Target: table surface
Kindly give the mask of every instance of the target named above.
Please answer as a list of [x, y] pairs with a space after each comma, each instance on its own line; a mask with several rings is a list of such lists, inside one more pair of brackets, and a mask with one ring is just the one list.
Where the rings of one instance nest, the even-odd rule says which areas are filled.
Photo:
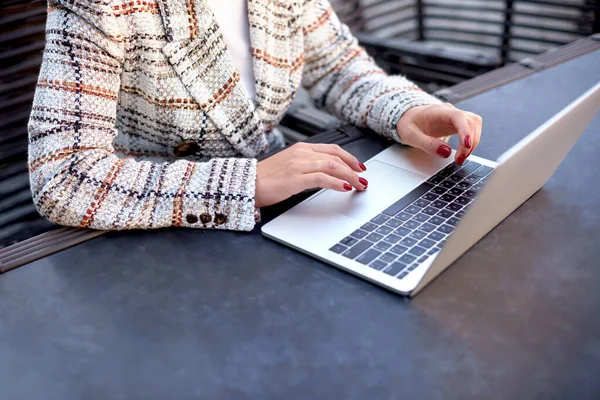
[[[181, 229], [111, 233], [43, 259], [0, 276], [0, 385], [3, 399], [119, 399], [256, 398], [263, 399], [322, 398], [365, 399], [404, 398], [431, 399], [600, 399], [600, 188], [598, 184], [600, 143], [600, 118], [599, 114], [545, 187], [471, 249], [413, 300], [406, 299], [261, 237], [258, 227], [252, 234]], [[600, 80], [600, 50], [458, 104], [484, 116], [484, 139], [475, 154], [493, 159]], [[376, 141], [364, 140], [347, 147], [364, 160], [382, 148]]]

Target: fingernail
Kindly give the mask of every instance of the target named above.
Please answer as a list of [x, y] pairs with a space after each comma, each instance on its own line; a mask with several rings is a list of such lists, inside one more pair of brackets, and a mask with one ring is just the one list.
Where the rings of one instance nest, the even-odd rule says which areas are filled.
[[464, 144], [466, 148], [470, 149], [471, 147], [471, 143], [470, 136], [468, 135], [466, 135], [464, 139]]
[[362, 162], [359, 162], [359, 167], [364, 171], [366, 171], [367, 168], [366, 167]]
[[367, 187], [368, 185], [368, 181], [365, 179], [361, 177], [360, 176], [359, 181], [363, 186]]
[[444, 158], [448, 158], [451, 154], [452, 151], [450, 147], [446, 145], [442, 145], [438, 147], [437, 154]]
[[350, 184], [346, 183], [345, 184], [344, 182], [343, 187], [346, 191], [348, 191], [352, 190], [352, 186]]
[[463, 166], [462, 165], [464, 162], [466, 158], [466, 155], [463, 154], [459, 156], [456, 162], [459, 166]]

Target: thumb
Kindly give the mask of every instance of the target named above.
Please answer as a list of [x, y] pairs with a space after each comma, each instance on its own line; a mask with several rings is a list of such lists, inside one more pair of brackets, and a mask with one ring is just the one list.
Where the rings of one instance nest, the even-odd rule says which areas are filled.
[[452, 154], [452, 150], [446, 142], [438, 138], [435, 138], [426, 134], [415, 125], [411, 124], [402, 135], [402, 141], [409, 145], [422, 150], [429, 154], [444, 158], [448, 158]]

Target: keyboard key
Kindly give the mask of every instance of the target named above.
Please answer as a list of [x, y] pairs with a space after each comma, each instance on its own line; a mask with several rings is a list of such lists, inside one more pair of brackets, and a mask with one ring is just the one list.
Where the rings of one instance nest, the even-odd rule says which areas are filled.
[[439, 250], [439, 248], [435, 247], [437, 248], [433, 248], [428, 251], [427, 254], [430, 255], [437, 253]]
[[433, 207], [428, 207], [424, 209], [423, 208], [423, 213], [424, 213], [431, 216], [436, 215], [439, 210]]
[[390, 216], [394, 216], [414, 201], [430, 190], [435, 186], [429, 183], [423, 183], [400, 199], [383, 211], [383, 214]]
[[445, 219], [452, 217], [454, 213], [446, 209], [444, 209], [439, 212], [438, 213], [437, 215], [443, 218], [447, 218]]
[[392, 245], [386, 242], [382, 242], [384, 241], [380, 242], [379, 242], [374, 245], [373, 248], [379, 251], [387, 251]]
[[436, 230], [446, 234], [450, 234], [454, 229], [451, 225], [446, 224], [439, 226]]
[[454, 202], [454, 203], [459, 204], [463, 206], [468, 204], [470, 201], [470, 199], [460, 196], [462, 197], [458, 197]]
[[400, 245], [394, 245], [389, 251], [395, 254], [400, 255], [408, 250], [408, 247], [407, 247]]
[[397, 214], [395, 218], [399, 219], [403, 221], [405, 221], [411, 218], [412, 218], [412, 214], [410, 214], [406, 212], [403, 211], [398, 214]]
[[361, 239], [367, 236], [369, 232], [359, 229], [350, 234], [350, 236], [351, 236], [358, 239]]
[[397, 279], [402, 279], [409, 274], [408, 273], [407, 271], [403, 271], [405, 272], [401, 272], [397, 277]]
[[386, 235], [392, 232], [393, 230], [394, 229], [387, 226], [383, 225], [385, 226], [379, 226], [381, 227], [377, 228], [375, 232], [380, 233], [378, 234]]
[[411, 229], [416, 229], [419, 225], [420, 227], [420, 223], [414, 220], [408, 220], [410, 221], [406, 221], [403, 226], [404, 227]]
[[411, 238], [415, 239], [419, 239], [419, 240], [423, 238], [427, 235], [427, 233], [420, 230], [415, 230], [408, 236]]
[[411, 205], [409, 206], [403, 210], [403, 211], [407, 212], [411, 214], [416, 214], [420, 212], [421, 210], [421, 208], [416, 206], [417, 205]]
[[342, 255], [348, 258], [353, 259], [369, 248], [372, 244], [371, 242], [365, 240], [361, 240], [353, 246], [348, 250], [343, 253]]
[[388, 264], [384, 262], [383, 262], [378, 259], [378, 260], [373, 261], [369, 266], [377, 270], [381, 270], [387, 266]]
[[439, 225], [445, 222], [445, 219], [438, 216], [435, 216], [431, 218], [429, 218], [431, 219], [427, 222], [435, 225]]
[[341, 244], [347, 246], [351, 246], [358, 242], [358, 240], [349, 236], [340, 241]]
[[462, 210], [455, 214], [456, 217], [460, 219], [461, 218], [464, 216], [465, 212], [466, 211]]
[[454, 196], [460, 196], [464, 191], [460, 189], [455, 187], [449, 191], [450, 194]]
[[401, 240], [401, 236], [397, 235], [393, 234], [390, 234], [384, 238], [384, 241], [389, 243], [394, 244]]
[[435, 242], [433, 240], [426, 238], [419, 242], [419, 246], [425, 247], [426, 248], [430, 248], [435, 245]]
[[422, 257], [418, 260], [418, 263], [421, 263], [427, 260], [428, 258], [428, 256], [426, 255]]
[[454, 196], [448, 193], [447, 193], [443, 195], [439, 198], [439, 199], [446, 202], [451, 202], [455, 200], [456, 198], [456, 196]]
[[372, 219], [371, 222], [375, 224], [380, 225], [384, 224], [390, 217], [387, 216], [382, 214], [379, 214], [379, 215]]
[[431, 203], [431, 206], [436, 208], [441, 209], [445, 207], [448, 203], [439, 199]]
[[456, 187], [462, 190], [466, 190], [470, 188], [472, 185], [466, 182], [461, 182], [457, 184]]
[[483, 185], [482, 183], [479, 183], [474, 185], [469, 189], [476, 192], [478, 192], [482, 189]]
[[447, 180], [452, 182], [456, 184], [456, 183], [460, 182], [463, 178], [463, 177], [456, 174], [453, 175], [447, 178]]
[[458, 211], [463, 207], [459, 204], [455, 203], [451, 203], [445, 208], [451, 211], [456, 212]]
[[422, 198], [428, 201], [433, 201], [437, 199], [438, 197], [439, 196], [431, 192], [429, 192], [422, 196]]
[[481, 167], [474, 171], [473, 174], [479, 177], [483, 177], [493, 171], [493, 168], [486, 166], [481, 166]]
[[377, 228], [377, 225], [373, 223], [369, 222], [366, 223], [360, 228], [366, 231], [371, 232]]
[[416, 256], [420, 256], [421, 255], [427, 251], [426, 249], [418, 246], [414, 246], [416, 247], [411, 248], [408, 253], [412, 254]]
[[450, 225], [455, 227], [459, 222], [459, 219], [454, 217], [451, 218], [446, 222]]
[[405, 227], [399, 227], [393, 232], [396, 234], [401, 236], [405, 236], [409, 234], [411, 231], [411, 230]]
[[429, 234], [428, 238], [437, 242], [438, 242], [444, 238], [445, 236], [445, 235], [439, 232], [435, 231], [430, 234]]
[[415, 264], [417, 263], [413, 264], [410, 266], [409, 266], [407, 270], [410, 271], [411, 271], [417, 268], [419, 264]]
[[474, 171], [481, 165], [475, 162], [471, 162], [468, 164], [464, 164], [462, 168], [456, 173], [459, 175], [465, 177], [472, 173]]
[[397, 262], [391, 265], [383, 271], [385, 273], [392, 276], [395, 276], [403, 270], [406, 266], [407, 265], [399, 262]]
[[357, 262], [367, 265], [368, 264], [380, 255], [382, 253], [373, 249], [369, 249], [366, 251], [357, 258], [356, 259]]
[[477, 194], [475, 191], [471, 190], [468, 190], [464, 192], [463, 196], [468, 198], [470, 199], [474, 199]]
[[440, 195], [446, 192], [447, 190], [442, 187], [438, 186], [437, 186], [430, 191], [430, 192], [436, 194], [436, 195]]
[[479, 177], [472, 175], [470, 175], [464, 179], [464, 181], [470, 184], [474, 184], [478, 182], [479, 181]]
[[418, 207], [423, 208], [427, 207], [428, 206], [430, 202], [423, 199], [423, 198], [419, 198], [421, 199], [416, 200], [413, 204]]
[[455, 186], [454, 182], [447, 180], [446, 180], [439, 185], [440, 186], [446, 189], [450, 189]]
[[415, 260], [416, 258], [416, 257], [409, 254], [403, 254], [399, 259], [400, 262], [405, 264], [409, 264]]
[[431, 183], [432, 184], [436, 185], [440, 183], [444, 180], [444, 177], [438, 175], [434, 175], [434, 176], [430, 178], [427, 182]]
[[338, 243], [329, 249], [331, 251], [335, 253], [340, 254], [346, 250], [347, 250], [347, 247], [342, 245]]
[[377, 242], [383, 239], [384, 235], [379, 234], [375, 232], [374, 232], [370, 234], [364, 239], [371, 241], [372, 242]]
[[429, 232], [433, 231], [436, 227], [436, 226], [432, 224], [427, 222], [427, 223], [422, 224], [419, 228], [421, 230], [426, 231], [424, 232]]
[[388, 226], [392, 228], [396, 228], [402, 225], [403, 222], [402, 221], [395, 218], [392, 218], [385, 223], [385, 226]]
[[379, 259], [387, 264], [388, 264], [396, 260], [397, 256], [396, 254], [390, 252], [386, 252], [379, 257]]
[[429, 218], [429, 216], [425, 214], [421, 213], [414, 216], [413, 219], [421, 223], [422, 223], [428, 220]]
[[409, 237], [406, 237], [400, 241], [401, 244], [406, 246], [410, 247], [417, 243], [417, 240], [414, 239]]

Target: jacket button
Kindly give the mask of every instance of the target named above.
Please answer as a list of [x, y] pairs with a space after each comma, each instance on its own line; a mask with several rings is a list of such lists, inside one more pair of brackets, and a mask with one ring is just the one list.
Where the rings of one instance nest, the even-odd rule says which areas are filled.
[[186, 157], [197, 153], [200, 149], [198, 143], [194, 142], [184, 142], [182, 143], [174, 149], [174, 155], [177, 157]]
[[190, 224], [194, 224], [198, 222], [198, 218], [197, 216], [192, 214], [188, 214], [186, 217], [186, 221]]
[[227, 218], [225, 215], [218, 213], [216, 213], [214, 221], [215, 225], [221, 225], [227, 222]]
[[210, 214], [206, 213], [204, 213], [200, 215], [200, 220], [203, 224], [207, 224], [207, 223], [211, 222], [212, 218]]

